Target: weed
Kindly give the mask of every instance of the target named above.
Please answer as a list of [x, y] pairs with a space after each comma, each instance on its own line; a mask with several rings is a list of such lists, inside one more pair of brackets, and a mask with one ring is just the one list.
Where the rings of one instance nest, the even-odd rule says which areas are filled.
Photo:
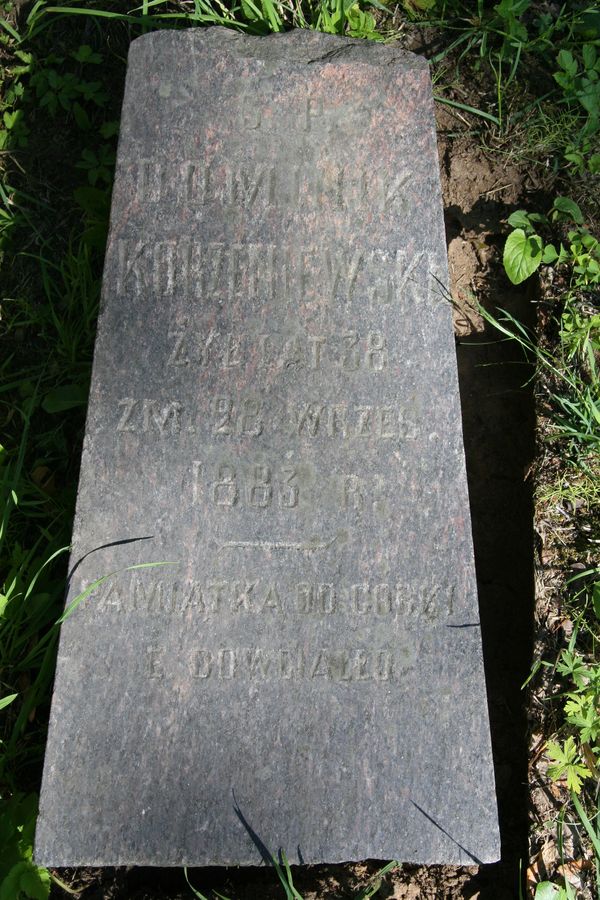
[[32, 860], [33, 839], [37, 812], [37, 796], [33, 794], [26, 795], [16, 794], [5, 802], [0, 817], [0, 827], [2, 834], [2, 856], [0, 860], [0, 900], [14, 900], [24, 898], [35, 900], [46, 900], [50, 892], [51, 878], [47, 870], [37, 867]]
[[[535, 272], [541, 263], [562, 265], [567, 264], [571, 267], [573, 275], [572, 284], [576, 287], [583, 288], [600, 282], [600, 243], [583, 223], [583, 215], [578, 205], [568, 197], [557, 197], [548, 215], [537, 213], [530, 213], [520, 210], [509, 216], [508, 223], [514, 229], [506, 240], [503, 258], [505, 270], [513, 284], [519, 284]], [[556, 222], [573, 223], [576, 227], [568, 230], [568, 243], [566, 247], [561, 242], [558, 251], [553, 243], [545, 243], [537, 232], [540, 226], [548, 226]]]
[[567, 881], [564, 887], [545, 881], [537, 884], [535, 893], [534, 900], [576, 900], [574, 891]]
[[[286, 900], [304, 900], [294, 884], [292, 871], [285, 852], [281, 849], [279, 861], [273, 854], [269, 854], [268, 863], [273, 866], [283, 889]], [[384, 866], [370, 878], [365, 886], [354, 895], [354, 900], [370, 900], [380, 889], [385, 876], [400, 867], [400, 863], [394, 860]], [[184, 875], [187, 883], [197, 900], [210, 900], [202, 893], [193, 886], [189, 879], [187, 868], [184, 868]], [[214, 890], [214, 897], [218, 900], [229, 900]]]
[[[600, 127], [600, 59], [595, 45], [591, 43], [584, 43], [579, 54], [575, 49], [561, 49], [557, 57], [558, 70], [554, 74], [554, 78], [563, 90], [564, 97], [567, 101], [574, 101], [580, 104], [587, 115], [586, 120], [581, 128], [580, 139], [588, 139], [597, 133]], [[593, 164], [595, 170], [600, 162], [600, 154], [595, 154]]]

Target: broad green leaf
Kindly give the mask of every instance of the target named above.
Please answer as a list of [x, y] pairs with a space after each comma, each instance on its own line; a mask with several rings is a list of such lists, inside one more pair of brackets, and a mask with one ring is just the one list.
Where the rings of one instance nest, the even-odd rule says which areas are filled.
[[572, 76], [576, 75], [578, 66], [576, 61], [573, 56], [572, 53], [564, 49], [559, 52], [557, 59], [558, 65], [568, 74]]
[[91, 125], [90, 119], [85, 109], [77, 102], [74, 102], [72, 109], [73, 115], [77, 125], [81, 130], [86, 131], [90, 129]]
[[509, 278], [513, 284], [519, 284], [528, 278], [539, 266], [542, 260], [542, 242], [540, 237], [535, 234], [527, 236], [522, 228], [518, 228], [511, 233], [506, 240], [503, 257], [504, 267]]
[[584, 80], [582, 82], [582, 89], [576, 94], [579, 101], [589, 114], [592, 124], [593, 131], [597, 131], [598, 117], [598, 110], [600, 106], [599, 86], [597, 82]]
[[27, 897], [32, 898], [32, 900], [46, 900], [50, 892], [50, 876], [47, 870], [33, 866], [31, 869], [23, 874], [20, 881], [21, 891], [25, 893]]
[[579, 206], [571, 198], [560, 196], [555, 199], [553, 206], [553, 210], [564, 215], [570, 220], [580, 225], [584, 223], [583, 215]]
[[552, 75], [556, 81], [563, 89], [563, 90], [568, 91], [571, 85], [571, 80], [569, 76], [563, 72], [557, 72]]
[[548, 767], [548, 775], [555, 780], [565, 777], [568, 789], [578, 794], [581, 790], [582, 780], [591, 776], [589, 769], [581, 763], [572, 735], [565, 742], [563, 747], [552, 741], [547, 742], [547, 755], [557, 762]]
[[19, 110], [14, 111], [5, 111], [3, 115], [3, 120], [5, 125], [8, 130], [11, 130], [19, 119], [23, 113]]
[[542, 260], [543, 264], [550, 264], [557, 260], [559, 255], [555, 247], [551, 244], [547, 244], [544, 249]]
[[592, 70], [594, 67], [596, 62], [597, 56], [596, 47], [592, 44], [585, 44], [583, 47], [583, 60], [586, 70]]
[[495, 10], [503, 19], [508, 20], [520, 16], [530, 6], [530, 0], [501, 0], [501, 2], [494, 7]]
[[531, 229], [531, 222], [527, 213], [523, 210], [517, 210], [508, 217], [508, 224], [513, 228], [521, 228], [525, 230]]
[[536, 887], [534, 898], [534, 900], [565, 900], [566, 895], [562, 887], [555, 885], [550, 882], [541, 882]]
[[50, 877], [47, 870], [38, 868], [31, 861], [22, 861], [13, 866], [3, 881], [0, 887], [0, 900], [16, 900], [25, 897], [35, 900], [47, 900], [50, 892]]

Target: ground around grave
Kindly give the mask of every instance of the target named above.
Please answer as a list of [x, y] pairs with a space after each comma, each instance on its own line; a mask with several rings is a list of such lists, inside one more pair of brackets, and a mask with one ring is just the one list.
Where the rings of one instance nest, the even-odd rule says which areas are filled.
[[[554, 658], [573, 633], [573, 617], [563, 602], [565, 574], [591, 565], [588, 546], [581, 552], [582, 516], [590, 511], [561, 496], [550, 511], [543, 498], [560, 467], [560, 451], [550, 456], [541, 449], [547, 425], [544, 410], [534, 396], [533, 372], [515, 341], [503, 341], [481, 311], [506, 310], [528, 326], [540, 329], [542, 342], [554, 340], [551, 309], [558, 286], [549, 276], [515, 286], [509, 282], [501, 262], [509, 215], [518, 209], [548, 210], [557, 193], [570, 193], [583, 204], [590, 229], [598, 233], [600, 213], [585, 178], [566, 178], [538, 153], [533, 163], [528, 152], [517, 153], [520, 131], [506, 136], [482, 129], [480, 119], [463, 107], [484, 108], [494, 90], [487, 72], [455, 67], [455, 56], [443, 62], [447, 78], [445, 96], [463, 105], [461, 109], [438, 102], [436, 112], [467, 463], [503, 852], [500, 863], [477, 868], [400, 866], [378, 882], [375, 876], [385, 861], [294, 870], [295, 885], [305, 900], [351, 898], [370, 887], [364, 895], [402, 900], [466, 898], [501, 900], [519, 897], [520, 875], [528, 876], [523, 896], [533, 896], [535, 886], [547, 878], [573, 884], [574, 897], [592, 900], [593, 866], [579, 829], [565, 825], [566, 840], [558, 839], [556, 824], [570, 796], [563, 783], [548, 779], [544, 751], [556, 725], [556, 709], [548, 713], [547, 692], [557, 690], [540, 678], [523, 691], [535, 656]], [[87, 900], [177, 900], [193, 896], [181, 870], [134, 869], [110, 870], [83, 869], [56, 871], [50, 895], [59, 899], [75, 894]], [[7, 181], [18, 181], [22, 193], [36, 193], [42, 204], [62, 209], [60, 198], [75, 186], [58, 161], [69, 152], [69, 136], [57, 132], [32, 136], [7, 161]], [[82, 429], [81, 417], [60, 440], [71, 443], [62, 469], [54, 461], [61, 455], [52, 442], [53, 422], [46, 425], [46, 453], [27, 460], [30, 484], [57, 510], [73, 504]], [[271, 900], [285, 895], [274, 869], [260, 868], [237, 870], [206, 869], [189, 871], [190, 882], [207, 897], [222, 895], [233, 900]], [[15, 315], [4, 300], [3, 359], [15, 359], [2, 373], [12, 391], [26, 356], [36, 346], [29, 313]], [[81, 156], [83, 171], [98, 170], [81, 199], [93, 245], [95, 227], [102, 234], [104, 166], [111, 173], [108, 151], [95, 150], [95, 158]], [[106, 81], [115, 97], [105, 104], [107, 122], [116, 115], [123, 74], [124, 33], [115, 31], [104, 64], [113, 68]], [[415, 27], [403, 15], [399, 38], [403, 45], [431, 57], [439, 52], [444, 35]], [[41, 755], [23, 753], [10, 763], [18, 773], [22, 792], [38, 789]], [[48, 696], [28, 705], [24, 719], [32, 733], [28, 745], [43, 742]], [[35, 278], [22, 260], [6, 279], [6, 297], [25, 293]], [[64, 47], [98, 46], [98, 25], [87, 23]], [[59, 391], [43, 410], [46, 415], [78, 407]], [[86, 380], [62, 361], [62, 385], [72, 389]], [[76, 214], [71, 210], [59, 226], [68, 244]], [[26, 667], [18, 671], [18, 689], [27, 692], [33, 678]], [[40, 626], [35, 624], [23, 643], [22, 655], [30, 654]], [[71, 334], [64, 346], [76, 355], [77, 327], [70, 322]], [[34, 256], [45, 242], [28, 241], [19, 248]], [[19, 388], [21, 407], [33, 396], [32, 384]], [[70, 122], [79, 117], [85, 134], [85, 104], [76, 113], [70, 103]], [[17, 12], [8, 4], [9, 21], [18, 28]], [[13, 415], [7, 405], [2, 414], [9, 430]], [[4, 246], [4, 267], [15, 248]], [[20, 544], [13, 552], [12, 564], [23, 548]], [[53, 571], [53, 584], [65, 575]]]

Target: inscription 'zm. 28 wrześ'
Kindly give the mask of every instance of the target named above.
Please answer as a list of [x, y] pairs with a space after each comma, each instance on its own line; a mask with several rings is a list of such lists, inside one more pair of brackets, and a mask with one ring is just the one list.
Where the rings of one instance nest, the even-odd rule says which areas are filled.
[[450, 308], [428, 64], [403, 51], [308, 32], [253, 39], [216, 28], [144, 35], [131, 48], [74, 536], [69, 597], [85, 597], [63, 625], [36, 844], [37, 858], [48, 865], [235, 865], [261, 861], [239, 813], [271, 851], [283, 846], [291, 860], [311, 862], [394, 857], [404, 861], [471, 863], [498, 857], [497, 825]]

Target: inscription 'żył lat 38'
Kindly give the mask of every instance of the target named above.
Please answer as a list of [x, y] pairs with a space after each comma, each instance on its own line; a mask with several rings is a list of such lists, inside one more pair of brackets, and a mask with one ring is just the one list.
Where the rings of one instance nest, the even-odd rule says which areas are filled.
[[144, 35], [131, 48], [74, 536], [69, 600], [101, 580], [63, 625], [36, 841], [36, 858], [53, 866], [254, 864], [261, 859], [236, 809], [270, 849], [307, 862], [386, 858], [427, 863], [493, 861], [500, 855], [450, 307], [445, 298], [446, 258], [430, 83], [426, 61], [396, 49], [307, 32], [253, 39], [216, 28]]

